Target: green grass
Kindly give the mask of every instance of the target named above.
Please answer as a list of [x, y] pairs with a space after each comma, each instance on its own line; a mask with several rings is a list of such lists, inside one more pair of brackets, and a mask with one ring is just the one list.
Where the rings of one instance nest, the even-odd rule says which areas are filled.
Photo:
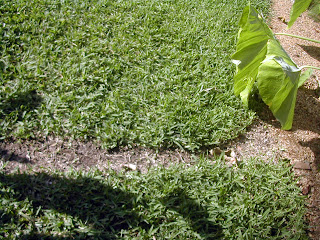
[[[235, 137], [250, 124], [254, 116], [253, 112], [245, 109], [234, 95], [232, 90], [234, 69], [229, 57], [234, 50], [236, 39], [238, 19], [247, 0], [230, 1], [226, 0], [88, 0], [0, 0], [0, 134], [1, 138], [39, 138], [52, 135], [99, 141], [105, 147], [110, 149], [123, 145], [138, 145], [158, 148], [167, 147], [180, 147], [190, 150], [195, 150], [217, 144]], [[256, 6], [266, 14], [270, 1], [251, 0], [252, 4]]]
[[[124, 145], [138, 145], [158, 148], [165, 147], [181, 147], [191, 151], [217, 144], [237, 136], [254, 119], [254, 113], [242, 107], [238, 98], [234, 97], [232, 86], [234, 69], [229, 56], [234, 50], [236, 39], [238, 17], [247, 1], [211, 0], [91, 0], [16, 0], [8, 1], [0, 0], [0, 138], [40, 138], [49, 135], [57, 135], [70, 138], [94, 140], [109, 149]], [[155, 239], [262, 239], [305, 239], [306, 226], [303, 220], [305, 211], [304, 201], [290, 168], [284, 163], [277, 165], [263, 163], [255, 158], [237, 168], [229, 168], [218, 158], [213, 164], [204, 159], [197, 159], [198, 163], [189, 168], [179, 165], [164, 169], [155, 169], [144, 175], [136, 172], [71, 172], [10, 173], [0, 172], [0, 239]], [[269, 1], [251, 0], [252, 4], [267, 14]]]
[[67, 173], [50, 172], [36, 173], [0, 173], [0, 238], [5, 239], [183, 239], [306, 239], [306, 226], [304, 222], [305, 204], [289, 164], [283, 163], [278, 164], [264, 163], [257, 159], [249, 160], [238, 168], [228, 168], [220, 158], [213, 163], [201, 158], [194, 166], [188, 168], [181, 165], [171, 167], [167, 169], [152, 169], [145, 175], [136, 172], [116, 173], [109, 171], [104, 173], [98, 172], [87, 173], [71, 171]]

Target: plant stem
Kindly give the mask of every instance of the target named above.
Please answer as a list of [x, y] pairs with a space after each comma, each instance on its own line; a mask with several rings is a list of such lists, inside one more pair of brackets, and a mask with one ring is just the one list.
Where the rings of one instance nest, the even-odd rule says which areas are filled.
[[308, 38], [295, 35], [284, 33], [275, 33], [275, 35], [281, 35], [288, 36], [300, 39], [309, 41], [313, 42], [318, 43], [320, 44], [320, 41], [318, 40]]
[[320, 70], [320, 68], [318, 67], [311, 66], [305, 65], [307, 66], [302, 66], [299, 68], [308, 68]]

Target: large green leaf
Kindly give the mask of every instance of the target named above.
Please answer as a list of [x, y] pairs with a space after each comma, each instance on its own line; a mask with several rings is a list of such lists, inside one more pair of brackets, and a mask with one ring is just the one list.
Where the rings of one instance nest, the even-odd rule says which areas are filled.
[[302, 73], [299, 80], [298, 87], [301, 87], [304, 83], [306, 81], [309, 79], [313, 72], [313, 70], [309, 68], [310, 69], [308, 69]]
[[259, 93], [264, 102], [269, 106], [274, 116], [280, 121], [282, 128], [286, 130], [291, 129], [292, 125], [297, 92], [299, 86], [299, 82], [301, 70], [296, 65], [290, 58], [282, 48], [278, 41], [270, 40], [267, 45], [267, 52], [266, 59], [262, 63], [259, 68], [257, 79]]
[[293, 5], [291, 9], [290, 18], [290, 20], [288, 24], [288, 28], [290, 28], [294, 23], [299, 16], [305, 11], [306, 11], [310, 4], [311, 4], [312, 0], [295, 0]]
[[251, 5], [245, 8], [240, 21], [240, 28], [238, 37], [237, 50], [232, 57], [233, 62], [237, 64], [237, 72], [234, 78], [234, 90], [236, 95], [240, 95], [244, 104], [248, 106], [248, 97], [255, 82], [257, 82], [257, 86], [262, 99], [270, 108], [276, 118], [280, 121], [282, 128], [286, 130], [291, 129], [293, 118], [297, 92], [298, 88], [307, 80], [311, 73], [309, 71], [301, 76], [301, 68], [298, 67], [284, 50], [270, 29], [262, 18]]
[[236, 52], [233, 54], [232, 58], [233, 62], [237, 65], [237, 73], [234, 77], [234, 91], [236, 95], [240, 95], [242, 100], [245, 105], [248, 105], [248, 97], [252, 88], [258, 72], [258, 68], [263, 60], [264, 60], [267, 52], [267, 43], [270, 38], [274, 38], [272, 32], [265, 23], [261, 16], [257, 12], [254, 8], [249, 5], [244, 10], [239, 24], [240, 28], [238, 35], [238, 40]]

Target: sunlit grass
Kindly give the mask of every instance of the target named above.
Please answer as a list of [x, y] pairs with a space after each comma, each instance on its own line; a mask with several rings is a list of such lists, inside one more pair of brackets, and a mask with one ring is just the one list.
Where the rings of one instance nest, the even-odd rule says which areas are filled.
[[[226, 0], [182, 0], [178, 1], [154, 0], [91, 0], [16, 0], [8, 1], [0, 0], [0, 16], [1, 22], [0, 43], [0, 137], [5, 138], [11, 137], [24, 138], [32, 137], [39, 138], [52, 134], [80, 139], [90, 139], [97, 140], [108, 149], [123, 145], [139, 145], [151, 147], [180, 147], [191, 150], [218, 144], [235, 137], [252, 122], [254, 114], [242, 106], [239, 99], [235, 97], [232, 90], [234, 69], [230, 61], [230, 55], [234, 50], [239, 16], [247, 0], [232, 1]], [[251, 0], [252, 4], [265, 12], [268, 7], [268, 1]]]

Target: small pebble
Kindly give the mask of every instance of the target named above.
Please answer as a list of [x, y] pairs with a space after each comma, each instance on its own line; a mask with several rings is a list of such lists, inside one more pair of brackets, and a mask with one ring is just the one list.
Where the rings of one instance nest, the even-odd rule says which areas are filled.
[[293, 167], [297, 169], [310, 170], [311, 170], [311, 168], [310, 163], [298, 161], [294, 161], [293, 163]]

